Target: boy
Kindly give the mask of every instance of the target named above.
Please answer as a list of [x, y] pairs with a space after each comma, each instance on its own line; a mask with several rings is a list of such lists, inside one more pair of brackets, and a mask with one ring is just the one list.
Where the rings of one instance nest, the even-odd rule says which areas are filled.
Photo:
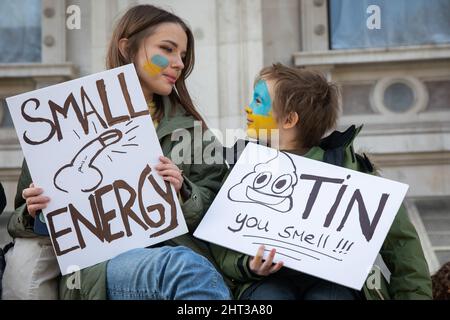
[[[270, 131], [279, 129], [279, 149], [309, 158], [326, 162], [366, 173], [375, 174], [372, 164], [367, 158], [354, 153], [352, 143], [361, 128], [357, 129], [353, 126], [343, 133], [335, 131], [325, 139], [321, 139], [336, 126], [339, 110], [339, 92], [336, 85], [329, 82], [321, 73], [303, 69], [295, 69], [276, 64], [261, 71], [255, 82], [254, 98], [250, 106], [246, 108], [248, 135], [257, 139], [273, 136]], [[284, 268], [282, 262], [272, 263], [276, 252], [273, 248], [264, 262], [263, 257], [264, 247], [260, 247], [254, 258], [231, 250], [225, 250], [211, 244], [211, 249], [223, 273], [234, 280], [236, 286], [234, 290], [236, 298], [253, 300], [262, 299], [422, 299], [431, 299], [431, 282], [428, 269], [416, 231], [407, 218], [405, 207], [401, 206], [381, 250], [377, 261], [384, 261], [390, 271], [383, 273], [380, 286], [368, 286], [367, 281], [361, 292], [299, 272]], [[274, 148], [275, 141], [268, 141]]]

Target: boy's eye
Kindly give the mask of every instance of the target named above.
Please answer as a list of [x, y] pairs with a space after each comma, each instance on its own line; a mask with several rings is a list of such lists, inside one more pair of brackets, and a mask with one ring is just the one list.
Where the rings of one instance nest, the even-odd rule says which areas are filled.
[[255, 100], [256, 103], [258, 104], [262, 104], [262, 102], [261, 98], [257, 97]]

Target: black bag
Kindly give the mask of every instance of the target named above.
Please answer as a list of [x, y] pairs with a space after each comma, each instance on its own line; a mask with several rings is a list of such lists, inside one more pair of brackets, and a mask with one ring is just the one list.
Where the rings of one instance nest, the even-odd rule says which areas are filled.
[[2, 185], [0, 181], [0, 214], [2, 213], [6, 206], [6, 198], [4, 190]]
[[14, 245], [14, 243], [12, 242], [8, 244], [3, 248], [4, 249], [0, 248], [0, 298], [1, 300], [2, 292], [2, 283], [3, 275], [6, 265], [6, 263], [5, 256], [9, 249], [13, 247]]

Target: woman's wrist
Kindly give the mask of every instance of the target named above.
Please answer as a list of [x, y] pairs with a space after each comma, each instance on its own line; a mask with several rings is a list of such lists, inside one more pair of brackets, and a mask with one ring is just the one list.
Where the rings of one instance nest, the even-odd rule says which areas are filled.
[[186, 182], [186, 179], [184, 179], [183, 183], [179, 192], [183, 202], [187, 201], [190, 197], [192, 193], [192, 191], [190, 187]]

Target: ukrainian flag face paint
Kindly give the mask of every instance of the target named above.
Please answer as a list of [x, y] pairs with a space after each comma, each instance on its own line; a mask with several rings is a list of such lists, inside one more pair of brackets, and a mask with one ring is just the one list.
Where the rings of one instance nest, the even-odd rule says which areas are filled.
[[266, 130], [266, 137], [270, 135], [270, 130], [277, 129], [277, 124], [272, 114], [272, 102], [266, 80], [260, 80], [256, 85], [254, 89], [253, 99], [249, 106], [245, 108], [247, 115], [247, 133], [249, 137], [257, 139], [260, 136], [261, 130]]
[[160, 74], [163, 70], [169, 66], [169, 61], [166, 57], [157, 54], [152, 57], [151, 60], [146, 62], [143, 67], [146, 72], [151, 76], [155, 76]]

